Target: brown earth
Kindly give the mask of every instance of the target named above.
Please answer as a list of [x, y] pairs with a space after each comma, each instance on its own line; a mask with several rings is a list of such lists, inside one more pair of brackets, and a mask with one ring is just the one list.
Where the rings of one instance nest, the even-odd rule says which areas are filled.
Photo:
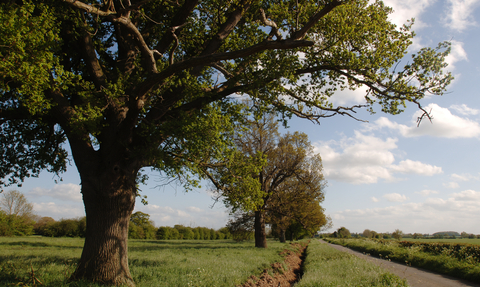
[[290, 244], [295, 250], [285, 250], [280, 254], [286, 257], [283, 263], [278, 262], [271, 265], [271, 268], [265, 270], [259, 278], [255, 276], [251, 276], [247, 282], [240, 287], [265, 287], [269, 286], [282, 287], [290, 287], [300, 279], [302, 272], [301, 270], [304, 257], [304, 252], [307, 248], [308, 242], [303, 244], [297, 243]]

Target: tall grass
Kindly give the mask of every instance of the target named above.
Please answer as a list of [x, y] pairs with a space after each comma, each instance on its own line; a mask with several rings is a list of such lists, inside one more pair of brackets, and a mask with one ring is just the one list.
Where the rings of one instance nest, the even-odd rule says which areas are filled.
[[383, 286], [408, 286], [405, 280], [375, 265], [348, 253], [339, 251], [317, 240], [313, 240], [308, 246], [306, 259], [304, 265], [304, 273], [302, 279], [294, 287], [302, 287], [313, 286], [317, 287], [332, 286], [363, 286], [367, 287], [374, 286], [378, 287]]
[[391, 240], [380, 241], [365, 239], [328, 239], [330, 242], [348, 247], [361, 252], [367, 253], [371, 255], [390, 259], [408, 265], [427, 269], [439, 273], [444, 274], [478, 283], [480, 282], [480, 265], [469, 258], [465, 260], [461, 260], [452, 256], [448, 251], [440, 254], [434, 254], [422, 251], [422, 247], [414, 245], [410, 247], [401, 247], [398, 242]]
[[[284, 261], [279, 252], [290, 246], [288, 244], [271, 241], [268, 249], [261, 249], [255, 248], [253, 242], [246, 242], [238, 243], [230, 240], [202, 241], [195, 240], [189, 241], [174, 240], [162, 241], [129, 240], [129, 264], [132, 276], [138, 286], [235, 286], [243, 283], [252, 275], [260, 275], [263, 270], [269, 267], [271, 263]], [[83, 239], [73, 238], [11, 237], [13, 238], [0, 238], [0, 286], [11, 286], [23, 282], [31, 286], [35, 277], [45, 286], [98, 286], [87, 282], [67, 283], [68, 278], [75, 268], [76, 263], [80, 257], [83, 246]]]

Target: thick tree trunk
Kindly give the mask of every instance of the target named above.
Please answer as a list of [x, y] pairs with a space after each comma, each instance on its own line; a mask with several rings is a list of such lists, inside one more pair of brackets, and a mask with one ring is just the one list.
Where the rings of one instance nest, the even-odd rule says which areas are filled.
[[79, 170], [82, 181], [82, 191], [86, 214], [86, 237], [82, 254], [75, 271], [70, 278], [71, 281], [82, 279], [108, 285], [120, 285], [135, 286], [129, 270], [127, 253], [128, 227], [130, 217], [134, 208], [136, 189], [135, 181], [136, 169], [128, 172], [117, 165], [101, 170], [93, 168], [92, 170], [83, 172]]
[[255, 247], [263, 248], [267, 248], [266, 234], [265, 227], [265, 216], [263, 211], [255, 211], [255, 220], [254, 224], [255, 234]]
[[286, 241], [286, 230], [284, 229], [280, 229], [280, 236], [279, 241], [283, 243], [287, 242]]

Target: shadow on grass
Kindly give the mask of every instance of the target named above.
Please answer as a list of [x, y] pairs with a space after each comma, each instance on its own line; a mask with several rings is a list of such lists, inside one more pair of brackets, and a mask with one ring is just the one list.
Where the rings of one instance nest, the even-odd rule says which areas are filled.
[[50, 247], [54, 248], [71, 249], [83, 249], [83, 243], [82, 246], [69, 246], [61, 244], [54, 244], [42, 242], [34, 242], [22, 241], [18, 241], [16, 242], [4, 242], [0, 243], [0, 246], [11, 246], [32, 247]]
[[[213, 240], [209, 241], [203, 240], [189, 240], [185, 241], [179, 240], [141, 240], [137, 241], [129, 241], [129, 251], [135, 251], [169, 249], [255, 249], [253, 241], [242, 242], [228, 241], [217, 241]], [[143, 244], [150, 244], [148, 245], [136, 246], [138, 243]]]

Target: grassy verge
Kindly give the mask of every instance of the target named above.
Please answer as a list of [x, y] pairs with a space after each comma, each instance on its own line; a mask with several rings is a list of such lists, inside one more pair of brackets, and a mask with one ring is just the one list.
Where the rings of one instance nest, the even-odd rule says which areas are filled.
[[[132, 275], [137, 286], [235, 286], [243, 283], [252, 275], [258, 275], [272, 263], [284, 261], [279, 253], [290, 245], [269, 240], [269, 248], [265, 250], [255, 248], [253, 242], [215, 241], [161, 241], [129, 240], [129, 264]], [[0, 286], [11, 286], [23, 282], [31, 286], [33, 278], [40, 280], [44, 286], [96, 286], [89, 283], [75, 282], [68, 285], [67, 280], [73, 271], [82, 251], [83, 239], [67, 238], [15, 237], [11, 238], [0, 238]]]
[[348, 253], [339, 251], [317, 240], [312, 240], [307, 249], [307, 254], [304, 266], [304, 273], [302, 279], [294, 286], [299, 287], [315, 286], [317, 287], [330, 286], [378, 286], [408, 286], [406, 280], [401, 279], [397, 276], [377, 266]]
[[480, 265], [469, 260], [460, 260], [449, 255], [448, 253], [436, 255], [421, 251], [421, 247], [416, 246], [406, 247], [400, 247], [396, 241], [379, 241], [364, 239], [327, 239], [332, 243], [339, 244], [353, 249], [362, 252], [375, 256], [389, 259], [412, 266], [423, 268], [442, 274], [444, 274], [478, 283], [480, 282]]

